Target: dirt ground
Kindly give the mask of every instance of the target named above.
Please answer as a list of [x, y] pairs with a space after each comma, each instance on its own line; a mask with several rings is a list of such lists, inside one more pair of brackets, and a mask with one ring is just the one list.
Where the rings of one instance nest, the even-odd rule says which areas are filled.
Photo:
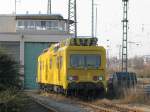
[[25, 107], [24, 112], [51, 112], [49, 111], [40, 105], [32, 101], [29, 102], [31, 103], [28, 103]]

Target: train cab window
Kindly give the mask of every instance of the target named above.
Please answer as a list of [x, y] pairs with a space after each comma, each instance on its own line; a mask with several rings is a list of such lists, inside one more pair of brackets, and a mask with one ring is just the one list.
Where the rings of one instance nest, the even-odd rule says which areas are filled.
[[70, 58], [70, 66], [74, 68], [83, 68], [84, 66], [84, 55], [76, 54], [72, 54]]
[[86, 66], [89, 68], [99, 68], [100, 66], [101, 61], [100, 63], [101, 60], [100, 55], [92, 54], [94, 55], [87, 55], [85, 56], [86, 60]]
[[94, 69], [98, 69], [100, 67], [101, 63], [101, 56], [97, 54], [72, 54], [70, 57], [70, 66], [74, 68], [85, 68]]

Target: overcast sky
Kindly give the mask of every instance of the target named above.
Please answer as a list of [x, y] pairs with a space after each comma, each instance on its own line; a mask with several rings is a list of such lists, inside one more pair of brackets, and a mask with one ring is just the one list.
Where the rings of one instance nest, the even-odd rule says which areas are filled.
[[[99, 39], [99, 44], [106, 46], [108, 43], [110, 47], [109, 53], [110, 51], [110, 56], [118, 56], [119, 54], [119, 47], [117, 47], [121, 44], [122, 40], [122, 22], [121, 24], [123, 8], [122, 7], [122, 0], [95, 0], [95, 4], [98, 4], [97, 9], [98, 7], [98, 13], [97, 36]], [[129, 44], [129, 56], [140, 55], [150, 55], [150, 13], [149, 15], [150, 7], [150, 0], [129, 0], [129, 29], [128, 40], [134, 42], [138, 42], [139, 45], [133, 44]], [[78, 35], [83, 36], [90, 36], [91, 34], [91, 0], [77, 0], [77, 5], [78, 31]], [[39, 13], [40, 10], [44, 15], [47, 11], [47, 1], [49, 0], [17, 0], [17, 4], [16, 8], [17, 10], [17, 14], [25, 14], [27, 10], [28, 12], [29, 10], [29, 14], [35, 14]], [[68, 0], [52, 0], [52, 13], [55, 14], [60, 14], [64, 16], [64, 18], [67, 18], [68, 12]], [[15, 0], [0, 0], [0, 13], [3, 14], [12, 14], [15, 10]], [[109, 42], [106, 41], [109, 40]]]

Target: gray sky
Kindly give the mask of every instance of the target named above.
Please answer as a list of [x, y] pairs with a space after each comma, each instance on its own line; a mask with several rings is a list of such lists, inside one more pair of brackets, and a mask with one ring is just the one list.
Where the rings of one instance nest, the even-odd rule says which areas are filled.
[[[106, 46], [108, 44], [109, 44], [110, 48], [109, 52], [110, 56], [118, 56], [119, 52], [119, 50], [118, 46], [121, 44], [122, 40], [122, 22], [121, 24], [122, 16], [122, 0], [95, 0], [95, 4], [98, 4], [98, 28], [97, 35], [99, 39], [99, 44]], [[150, 9], [150, 0], [129, 0], [129, 29], [128, 40], [130, 41], [137, 42], [141, 45], [137, 46], [136, 44], [129, 44], [129, 56], [140, 55], [150, 55], [150, 17], [149, 13]], [[91, 35], [91, 0], [77, 0], [77, 5], [78, 31], [78, 35], [82, 35], [83, 36], [87, 35]], [[44, 15], [47, 11], [47, 0], [17, 0], [17, 14], [23, 13], [24, 15], [28, 10], [30, 14], [37, 14], [40, 10]], [[52, 0], [52, 13], [60, 14], [64, 16], [64, 18], [68, 18], [67, 17], [68, 0]], [[0, 14], [11, 14], [14, 12], [15, 0], [0, 0], [1, 1], [0, 8]], [[109, 42], [105, 41], [109, 39], [110, 40]]]

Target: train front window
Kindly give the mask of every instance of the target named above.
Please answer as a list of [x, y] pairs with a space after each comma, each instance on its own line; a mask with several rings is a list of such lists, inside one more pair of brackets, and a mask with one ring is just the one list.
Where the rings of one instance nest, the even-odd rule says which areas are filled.
[[99, 68], [100, 64], [100, 55], [86, 55], [85, 58], [85, 64], [87, 68]]
[[78, 68], [83, 68], [84, 66], [84, 55], [73, 54], [75, 55], [71, 55], [70, 62], [71, 67]]
[[99, 68], [100, 66], [101, 60], [100, 55], [94, 54], [72, 54], [70, 57], [70, 66], [74, 68]]

